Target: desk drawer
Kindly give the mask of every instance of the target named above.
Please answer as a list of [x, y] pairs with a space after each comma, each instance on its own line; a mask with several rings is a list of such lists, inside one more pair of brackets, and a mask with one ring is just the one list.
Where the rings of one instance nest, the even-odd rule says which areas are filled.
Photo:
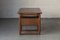
[[38, 14], [36, 13], [22, 13], [19, 15], [24, 16], [38, 16]]
[[21, 21], [22, 25], [37, 25], [38, 19], [39, 18], [21, 18]]
[[21, 16], [21, 18], [38, 18], [38, 16]]

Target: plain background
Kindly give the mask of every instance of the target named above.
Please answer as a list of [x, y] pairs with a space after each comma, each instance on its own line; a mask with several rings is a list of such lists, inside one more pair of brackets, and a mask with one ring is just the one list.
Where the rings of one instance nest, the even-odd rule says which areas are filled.
[[40, 8], [41, 9], [43, 14], [42, 15], [41, 17], [44, 18], [60, 18], [60, 0], [0, 0], [0, 18], [18, 18], [18, 14], [17, 13], [19, 9], [24, 7], [33, 8]]

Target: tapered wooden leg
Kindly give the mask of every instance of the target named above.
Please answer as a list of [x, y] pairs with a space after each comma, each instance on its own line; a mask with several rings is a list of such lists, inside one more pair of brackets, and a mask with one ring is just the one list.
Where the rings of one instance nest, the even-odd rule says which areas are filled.
[[22, 26], [20, 24], [20, 36], [22, 31]]
[[38, 30], [38, 34], [40, 34], [40, 16], [38, 19], [38, 28], [37, 26]]
[[20, 15], [19, 22], [19, 26], [20, 24], [19, 29], [19, 33], [21, 36], [22, 28], [21, 21], [21, 17]]

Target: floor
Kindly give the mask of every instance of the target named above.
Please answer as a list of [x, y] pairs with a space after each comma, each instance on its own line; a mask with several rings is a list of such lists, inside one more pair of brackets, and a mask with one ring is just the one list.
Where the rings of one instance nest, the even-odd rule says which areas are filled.
[[41, 35], [19, 35], [18, 32], [18, 28], [19, 30], [18, 25], [18, 19], [12, 18], [14, 19], [10, 18], [12, 19], [0, 19], [0, 40], [60, 40], [60, 19], [56, 18], [58, 19], [54, 18], [52, 18], [48, 19], [48, 18], [41, 19]]

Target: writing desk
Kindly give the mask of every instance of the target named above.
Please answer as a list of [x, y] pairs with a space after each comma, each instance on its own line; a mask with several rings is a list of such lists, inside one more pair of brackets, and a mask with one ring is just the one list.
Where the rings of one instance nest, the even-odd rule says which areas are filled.
[[[41, 25], [40, 22], [41, 24], [41, 19], [40, 18], [42, 13], [40, 9], [41, 8], [21, 8], [18, 13], [19, 15], [19, 33], [20, 35], [25, 34], [40, 34], [40, 29]], [[23, 25], [27, 26], [28, 25], [33, 25], [37, 27], [37, 30], [22, 30]]]

